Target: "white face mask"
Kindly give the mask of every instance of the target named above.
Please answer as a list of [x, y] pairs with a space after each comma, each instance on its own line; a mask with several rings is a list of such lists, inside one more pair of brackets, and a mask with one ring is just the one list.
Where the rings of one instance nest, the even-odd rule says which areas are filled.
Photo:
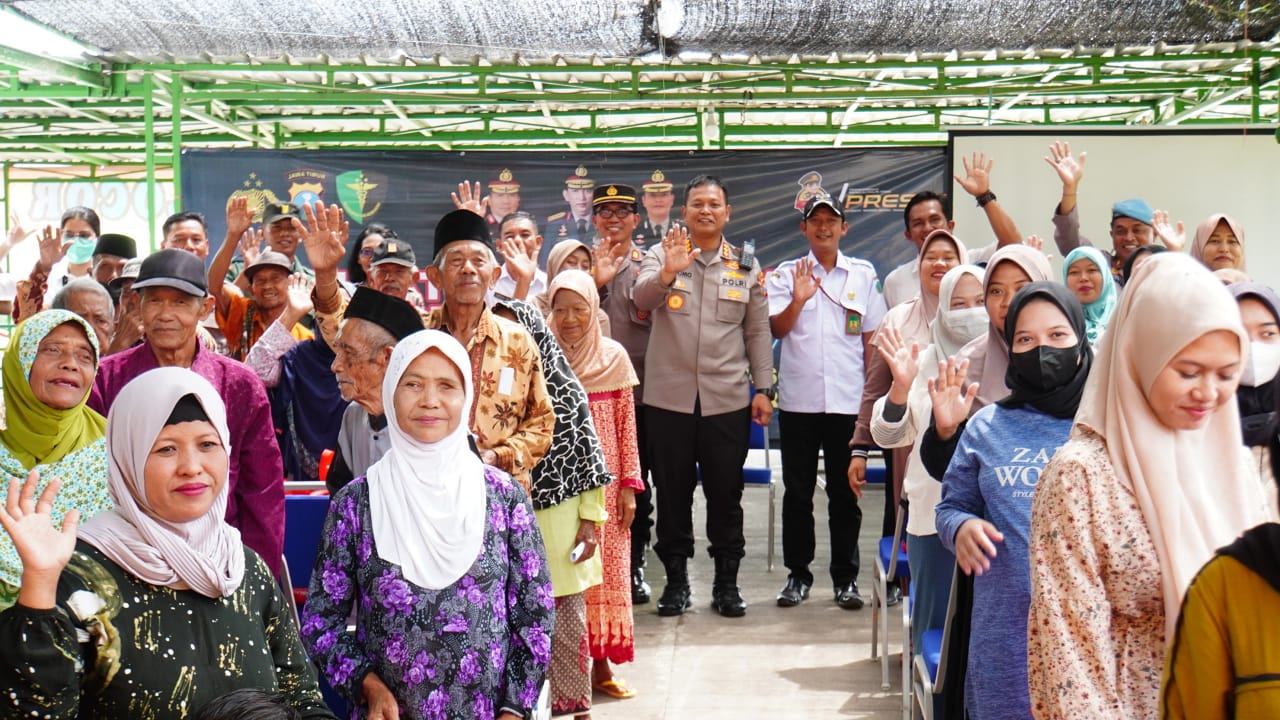
[[1269, 344], [1255, 341], [1250, 344], [1249, 357], [1241, 374], [1241, 384], [1250, 387], [1255, 387], [1265, 384], [1275, 378], [1280, 368], [1280, 344]]
[[988, 330], [989, 319], [985, 307], [981, 306], [948, 311], [942, 317], [944, 324], [950, 334], [964, 338], [965, 343], [972, 340]]

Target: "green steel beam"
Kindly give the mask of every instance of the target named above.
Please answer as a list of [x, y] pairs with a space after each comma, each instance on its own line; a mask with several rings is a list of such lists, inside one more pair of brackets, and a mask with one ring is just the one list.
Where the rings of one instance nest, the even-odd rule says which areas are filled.
[[107, 92], [108, 84], [106, 76], [99, 67], [77, 64], [50, 57], [42, 56], [26, 52], [0, 43], [0, 65], [49, 76], [103, 93]]

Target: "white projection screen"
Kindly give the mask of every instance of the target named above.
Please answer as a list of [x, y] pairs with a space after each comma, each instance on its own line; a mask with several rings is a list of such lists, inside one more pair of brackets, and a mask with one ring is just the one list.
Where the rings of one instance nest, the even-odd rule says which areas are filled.
[[[1256, 280], [1280, 289], [1280, 148], [1274, 127], [1252, 127], [1227, 131], [1161, 130], [1066, 131], [954, 130], [951, 135], [953, 173], [963, 175], [962, 158], [981, 151], [994, 161], [991, 186], [1024, 235], [1035, 234], [1046, 241], [1046, 251], [1052, 251], [1055, 269], [1060, 271], [1061, 258], [1052, 244], [1052, 216], [1062, 190], [1056, 172], [1044, 161], [1053, 140], [1069, 141], [1073, 155], [1087, 151], [1086, 170], [1078, 195], [1081, 232], [1102, 249], [1110, 250], [1110, 207], [1115, 201], [1132, 197], [1143, 197], [1153, 208], [1167, 210], [1173, 220], [1182, 220], [1186, 226], [1188, 249], [1196, 226], [1211, 214], [1221, 211], [1239, 220], [1245, 230], [1246, 271]], [[953, 181], [954, 214], [957, 235], [973, 247], [994, 241], [985, 217], [968, 194]]]

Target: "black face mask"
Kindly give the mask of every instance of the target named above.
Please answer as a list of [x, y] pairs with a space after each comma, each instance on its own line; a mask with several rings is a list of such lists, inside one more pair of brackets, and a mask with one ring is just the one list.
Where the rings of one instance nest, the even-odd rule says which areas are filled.
[[1046, 392], [1068, 385], [1076, 375], [1080, 359], [1078, 346], [1059, 348], [1042, 345], [1031, 350], [1010, 354], [1010, 363], [1019, 379], [1035, 391]]

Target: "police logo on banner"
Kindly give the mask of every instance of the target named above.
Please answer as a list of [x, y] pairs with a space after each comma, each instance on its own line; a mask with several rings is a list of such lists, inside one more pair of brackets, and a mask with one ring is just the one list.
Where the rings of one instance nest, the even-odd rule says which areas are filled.
[[297, 169], [288, 171], [285, 176], [289, 186], [288, 192], [291, 202], [300, 207], [323, 201], [324, 189], [324, 184], [328, 179], [329, 174], [324, 171], [312, 169]]
[[387, 195], [389, 182], [387, 176], [380, 173], [361, 170], [354, 170], [337, 175], [335, 181], [338, 198], [347, 215], [358, 222], [363, 222], [377, 214], [382, 207]]
[[227, 202], [233, 199], [243, 197], [248, 199], [248, 206], [254, 213], [253, 222], [261, 222], [264, 210], [268, 204], [275, 204], [281, 201], [270, 188], [266, 187], [256, 171], [251, 171], [242, 183], [242, 187], [230, 193]]

